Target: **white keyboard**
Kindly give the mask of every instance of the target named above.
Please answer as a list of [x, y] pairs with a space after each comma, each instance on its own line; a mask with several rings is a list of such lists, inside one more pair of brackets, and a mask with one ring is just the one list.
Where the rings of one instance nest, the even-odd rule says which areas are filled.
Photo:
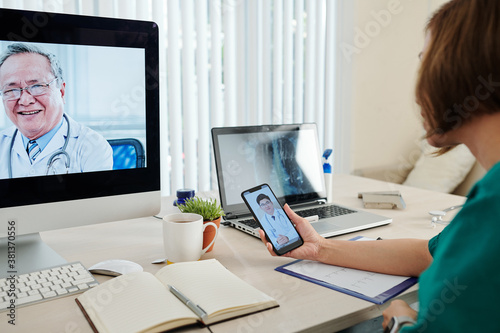
[[24, 306], [57, 298], [85, 291], [99, 284], [89, 271], [79, 262], [74, 262], [34, 272], [16, 276], [15, 281], [9, 277], [0, 279], [0, 311], [5, 311], [11, 304], [11, 300], [14, 299], [16, 307]]

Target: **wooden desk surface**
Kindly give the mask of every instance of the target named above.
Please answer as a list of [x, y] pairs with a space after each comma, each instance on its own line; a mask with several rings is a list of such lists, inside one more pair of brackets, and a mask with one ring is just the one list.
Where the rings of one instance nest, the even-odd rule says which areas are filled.
[[[388, 304], [378, 305], [274, 271], [274, 268], [293, 260], [287, 258], [271, 257], [258, 239], [228, 227], [222, 227], [213, 251], [204, 255], [202, 259], [215, 258], [241, 278], [278, 300], [280, 307], [211, 326], [211, 332], [261, 332], [265, 331], [294, 332], [306, 330], [332, 332], [348, 327], [360, 321], [378, 316]], [[42, 233], [42, 239], [69, 262], [80, 261], [87, 267], [106, 259], [127, 259], [141, 264], [145, 270], [154, 273], [164, 266], [151, 264], [153, 260], [164, 257], [161, 220], [151, 217], [47, 232]], [[428, 211], [442, 209], [465, 202], [463, 197], [417, 189], [348, 175], [334, 175], [334, 202], [362, 209], [362, 201], [356, 197], [358, 192], [400, 190], [408, 207], [403, 210], [369, 210], [392, 218], [393, 222], [389, 225], [336, 237], [340, 239], [348, 239], [358, 235], [376, 238], [416, 238], [429, 239], [441, 231], [443, 226], [431, 227]], [[17, 309], [15, 328], [8, 324], [4, 314], [0, 322], [0, 332], [91, 332], [90, 327], [74, 301], [76, 295]], [[413, 287], [398, 297], [410, 302], [417, 301], [417, 287]], [[177, 210], [171, 204], [173, 198], [165, 198], [161, 216]], [[189, 331], [208, 332], [207, 328], [189, 327], [178, 331]], [[96, 275], [97, 279], [102, 282], [110, 278]]]

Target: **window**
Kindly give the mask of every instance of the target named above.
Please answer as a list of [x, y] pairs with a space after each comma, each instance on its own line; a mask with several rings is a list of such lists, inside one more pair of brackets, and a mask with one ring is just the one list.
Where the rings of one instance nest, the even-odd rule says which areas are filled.
[[[201, 191], [212, 190], [216, 184], [212, 158], [210, 129], [214, 127], [268, 124], [317, 122], [321, 147], [332, 148], [340, 134], [335, 121], [342, 115], [336, 106], [339, 102], [336, 47], [337, 21], [341, 1], [335, 0], [88, 0], [3, 0], [4, 7], [157, 21], [160, 29], [160, 62], [161, 79], [162, 191], [165, 196], [181, 188], [191, 188]], [[103, 121], [89, 112], [88, 121], [97, 124]], [[133, 126], [133, 121], [124, 122], [124, 127]]]

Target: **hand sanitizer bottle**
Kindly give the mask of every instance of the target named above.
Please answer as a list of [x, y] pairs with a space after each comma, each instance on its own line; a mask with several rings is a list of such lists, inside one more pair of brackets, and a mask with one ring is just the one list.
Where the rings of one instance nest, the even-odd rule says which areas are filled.
[[328, 203], [333, 201], [333, 196], [332, 175], [332, 167], [328, 160], [332, 152], [332, 149], [326, 149], [323, 154], [323, 168], [325, 184], [327, 199]]

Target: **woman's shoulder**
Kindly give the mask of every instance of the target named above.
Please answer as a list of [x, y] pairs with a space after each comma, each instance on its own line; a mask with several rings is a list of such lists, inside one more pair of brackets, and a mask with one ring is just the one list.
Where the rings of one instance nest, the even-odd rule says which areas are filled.
[[477, 182], [471, 190], [468, 196], [470, 200], [477, 198], [490, 197], [496, 198], [496, 197], [500, 198], [500, 162], [498, 162]]
[[[467, 237], [482, 233], [500, 232], [500, 223], [496, 223], [500, 214], [500, 205], [497, 204], [500, 202], [500, 163], [490, 169], [482, 179], [477, 182], [471, 190], [465, 204], [452, 223], [454, 227], [447, 231], [454, 231], [459, 232]], [[457, 224], [453, 222], [459, 222]]]

